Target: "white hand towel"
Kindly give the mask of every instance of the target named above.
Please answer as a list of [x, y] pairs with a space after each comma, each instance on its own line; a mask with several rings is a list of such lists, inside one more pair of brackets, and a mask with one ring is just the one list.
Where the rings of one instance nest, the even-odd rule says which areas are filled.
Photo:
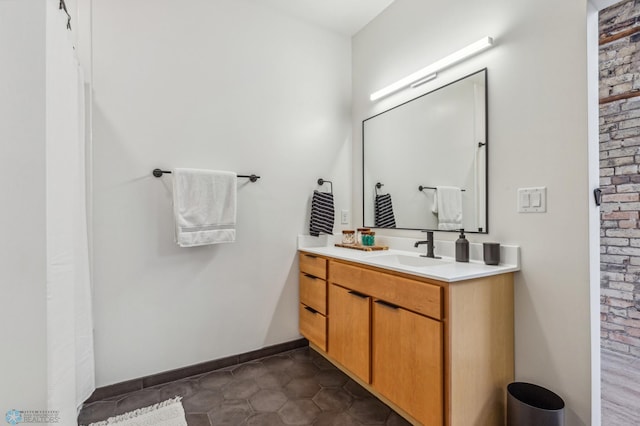
[[435, 191], [437, 199], [436, 206], [437, 204], [438, 224], [438, 230], [456, 230], [462, 228], [462, 192], [460, 188], [456, 187], [438, 186]]
[[436, 190], [434, 191], [433, 192], [433, 198], [432, 207], [432, 211], [434, 214], [438, 214], [438, 205], [437, 190]]
[[182, 247], [191, 247], [212, 244], [235, 242], [237, 175], [233, 172], [178, 168], [173, 170], [173, 199], [176, 230], [176, 243]]

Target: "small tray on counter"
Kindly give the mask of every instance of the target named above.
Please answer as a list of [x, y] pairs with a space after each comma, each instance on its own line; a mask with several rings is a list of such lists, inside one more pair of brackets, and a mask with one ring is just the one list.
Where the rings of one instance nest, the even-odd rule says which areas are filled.
[[335, 246], [338, 247], [346, 248], [363, 251], [376, 251], [387, 250], [390, 248], [387, 246], [366, 246], [359, 244], [346, 244], [336, 243]]

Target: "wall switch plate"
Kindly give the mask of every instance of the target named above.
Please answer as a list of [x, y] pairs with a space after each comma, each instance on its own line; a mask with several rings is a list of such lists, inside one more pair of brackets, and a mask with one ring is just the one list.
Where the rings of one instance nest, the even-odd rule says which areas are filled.
[[518, 188], [518, 206], [517, 211], [524, 213], [541, 213], [546, 212], [546, 187], [534, 187], [530, 188]]
[[349, 210], [344, 209], [342, 210], [341, 211], [341, 224], [349, 224]]

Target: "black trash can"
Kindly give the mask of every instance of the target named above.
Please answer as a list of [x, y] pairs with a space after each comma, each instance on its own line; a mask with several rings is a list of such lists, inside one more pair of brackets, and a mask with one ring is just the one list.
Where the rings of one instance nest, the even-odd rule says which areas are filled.
[[515, 382], [507, 385], [507, 426], [564, 426], [564, 410], [565, 404], [561, 397], [549, 390], [534, 384], [519, 382]]

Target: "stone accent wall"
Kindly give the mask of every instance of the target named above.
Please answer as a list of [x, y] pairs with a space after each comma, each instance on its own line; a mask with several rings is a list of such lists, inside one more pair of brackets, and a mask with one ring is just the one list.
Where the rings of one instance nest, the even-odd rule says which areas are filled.
[[640, 357], [640, 176], [639, 172], [640, 158], [640, 0], [627, 0], [600, 12], [600, 186], [602, 191], [601, 220], [601, 344], [604, 348]]

